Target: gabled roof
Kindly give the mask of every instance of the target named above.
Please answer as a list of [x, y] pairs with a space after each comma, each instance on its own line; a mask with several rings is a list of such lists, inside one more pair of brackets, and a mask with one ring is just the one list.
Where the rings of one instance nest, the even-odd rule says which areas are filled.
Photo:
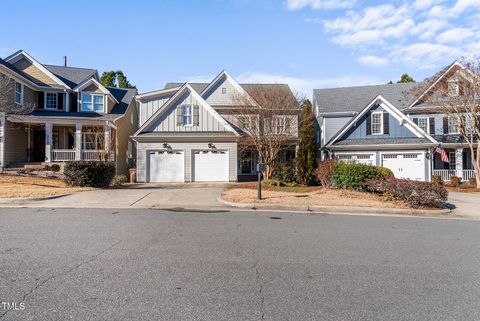
[[165, 112], [176, 102], [177, 98], [181, 96], [183, 93], [188, 92], [206, 109], [214, 116], [216, 120], [220, 123], [229, 131], [233, 133], [237, 136], [240, 136], [240, 134], [234, 130], [232, 126], [211, 107], [198, 93], [195, 89], [191, 87], [189, 83], [185, 83], [168, 101], [147, 120], [137, 131], [133, 136], [137, 136], [150, 126]]
[[29, 61], [37, 68], [49, 77], [59, 85], [64, 87], [66, 88], [70, 88], [68, 85], [57, 76], [49, 70], [48, 69], [29, 54], [23, 50], [19, 50], [5, 59], [5, 61], [11, 64], [12, 64], [19, 60], [23, 57]]
[[59, 66], [53, 65], [45, 65], [44, 63], [45, 68], [46, 68], [67, 84], [71, 88], [75, 87], [82, 82], [92, 77], [98, 78], [97, 70], [93, 69], [86, 68], [70, 67]]
[[314, 89], [313, 95], [320, 114], [325, 113], [352, 112], [359, 112], [371, 101], [379, 95], [383, 97], [399, 109], [407, 108], [415, 98], [410, 92], [419, 83], [395, 83], [390, 84], [363, 86], [348, 87], [321, 89]]
[[0, 68], [2, 68], [14, 74], [21, 79], [27, 82], [29, 86], [33, 87], [34, 88], [38, 88], [39, 86], [36, 82], [36, 80], [31, 77], [27, 74], [0, 58]]
[[90, 78], [85, 80], [74, 88], [73, 89], [74, 91], [79, 92], [86, 88], [92, 84], [98, 87], [103, 93], [109, 95], [118, 105], [119, 101], [116, 98], [110, 91], [110, 90], [105, 87], [98, 81], [94, 78], [92, 77]]
[[137, 93], [137, 89], [135, 88], [125, 88], [107, 87], [111, 94], [118, 102], [112, 109], [109, 114], [113, 114], [122, 115], [127, 111], [128, 107], [131, 103]]
[[437, 141], [428, 134], [426, 133], [404, 114], [381, 95], [378, 95], [366, 105], [361, 112], [360, 112], [348, 122], [342, 129], [338, 131], [336, 135], [332, 137], [330, 141], [324, 147], [330, 147], [337, 141], [351, 128], [373, 107], [378, 104], [382, 106], [388, 113], [396, 118], [400, 123], [404, 125], [414, 134], [419, 138], [424, 138], [428, 140], [433, 143], [437, 143]]

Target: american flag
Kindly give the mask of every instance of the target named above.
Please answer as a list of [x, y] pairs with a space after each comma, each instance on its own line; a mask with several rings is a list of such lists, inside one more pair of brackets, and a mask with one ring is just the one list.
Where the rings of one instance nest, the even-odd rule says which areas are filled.
[[443, 162], [449, 163], [449, 159], [445, 151], [441, 146], [442, 145], [438, 145], [434, 150], [435, 153], [439, 153]]

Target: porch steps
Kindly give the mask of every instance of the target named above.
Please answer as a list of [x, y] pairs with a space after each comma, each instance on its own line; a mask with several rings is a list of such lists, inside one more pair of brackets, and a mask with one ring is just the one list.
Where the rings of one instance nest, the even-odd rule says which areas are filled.
[[45, 164], [43, 164], [40, 162], [34, 162], [36, 163], [31, 162], [29, 163], [14, 163], [5, 168], [5, 171], [17, 171], [23, 169], [40, 170], [44, 170], [45, 168]]

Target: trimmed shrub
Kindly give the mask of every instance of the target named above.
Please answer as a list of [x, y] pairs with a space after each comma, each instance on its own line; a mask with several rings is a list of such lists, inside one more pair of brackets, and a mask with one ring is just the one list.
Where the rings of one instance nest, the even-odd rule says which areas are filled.
[[450, 184], [454, 187], [459, 187], [461, 183], [461, 178], [457, 176], [451, 176], [450, 180]]
[[56, 164], [54, 164], [50, 166], [49, 169], [51, 171], [55, 172], [59, 172], [61, 168], [60, 169], [60, 165]]
[[115, 175], [113, 178], [111, 185], [114, 186], [121, 186], [129, 182], [129, 178], [125, 175]]
[[109, 187], [115, 175], [115, 166], [113, 162], [90, 161], [76, 161], [66, 163], [64, 169], [65, 181], [69, 186], [92, 187], [104, 188]]
[[281, 164], [277, 166], [276, 166], [275, 170], [273, 174], [273, 178], [280, 181], [284, 183], [290, 183], [295, 181], [295, 172], [293, 167], [287, 164]]
[[448, 198], [448, 192], [443, 185], [431, 182], [424, 182], [402, 179], [378, 177], [367, 182], [367, 190], [373, 192], [385, 195], [390, 199], [393, 199], [403, 201], [413, 207], [423, 206], [440, 208], [444, 205]]
[[343, 188], [357, 190], [365, 190], [367, 181], [382, 176], [378, 167], [366, 164], [353, 162], [336, 162], [334, 166], [334, 173], [332, 177], [332, 181], [334, 186], [338, 188]]
[[327, 187], [331, 187], [332, 185], [332, 177], [334, 173], [334, 169], [336, 161], [335, 159], [327, 159], [322, 162], [319, 165], [316, 170], [316, 176], [317, 180], [322, 186]]
[[443, 185], [444, 182], [443, 181], [442, 177], [439, 175], [432, 175], [432, 182], [438, 184]]
[[394, 174], [389, 168], [378, 166], [377, 169], [379, 172], [380, 176], [385, 177], [394, 177]]
[[476, 178], [475, 177], [471, 177], [468, 182], [469, 182], [469, 185], [475, 188], [477, 187], [476, 180]]

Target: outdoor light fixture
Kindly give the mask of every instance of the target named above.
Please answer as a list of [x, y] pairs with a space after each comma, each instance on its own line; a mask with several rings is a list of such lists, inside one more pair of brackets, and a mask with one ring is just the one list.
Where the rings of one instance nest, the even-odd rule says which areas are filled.
[[163, 143], [163, 148], [167, 149], [171, 149], [171, 146], [166, 142]]
[[432, 156], [430, 152], [426, 152], [426, 159], [431, 159]]
[[211, 142], [208, 143], [208, 148], [215, 149], [216, 148], [215, 145]]

